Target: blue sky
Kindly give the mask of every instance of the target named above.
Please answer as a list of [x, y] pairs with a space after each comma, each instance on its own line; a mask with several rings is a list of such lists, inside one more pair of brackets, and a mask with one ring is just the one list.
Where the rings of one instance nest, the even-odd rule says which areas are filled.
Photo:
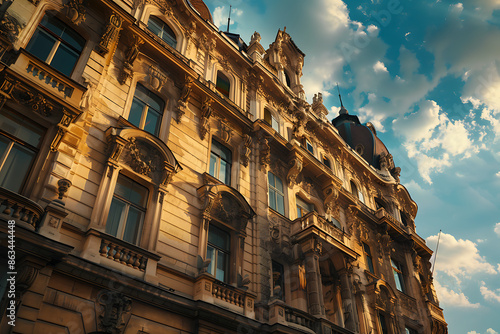
[[233, 7], [231, 32], [238, 33], [248, 43], [253, 32], [258, 31], [262, 37], [261, 44], [266, 48], [274, 39], [279, 28], [286, 27], [293, 40], [306, 55], [302, 79], [309, 103], [316, 92], [323, 92], [325, 106], [331, 110], [330, 119], [338, 114], [339, 104], [335, 86], [338, 81], [341, 88], [344, 104], [351, 114], [357, 114], [363, 122], [372, 122], [393, 156], [397, 165], [402, 167], [401, 180], [419, 206], [416, 222], [418, 232], [434, 250], [440, 228], [442, 233], [434, 276], [437, 291], [451, 334], [498, 334], [500, 330], [500, 62], [500, 0], [466, 0], [461, 2], [420, 0], [360, 1], [323, 0], [307, 1], [294, 0], [242, 1], [206, 0], [216, 24], [225, 30], [230, 3]]

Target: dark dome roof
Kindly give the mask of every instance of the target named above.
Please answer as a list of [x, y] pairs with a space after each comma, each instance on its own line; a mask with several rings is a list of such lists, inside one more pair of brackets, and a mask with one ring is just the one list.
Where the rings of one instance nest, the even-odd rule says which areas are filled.
[[201, 17], [207, 21], [211, 22], [213, 25], [213, 19], [211, 14], [210, 11], [205, 3], [201, 0], [189, 0], [192, 6], [199, 12]]

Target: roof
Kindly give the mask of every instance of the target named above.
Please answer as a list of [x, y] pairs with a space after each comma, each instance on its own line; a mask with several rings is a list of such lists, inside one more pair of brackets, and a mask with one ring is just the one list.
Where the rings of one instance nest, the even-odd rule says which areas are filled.
[[194, 9], [199, 12], [200, 16], [207, 21], [211, 22], [213, 25], [213, 19], [211, 14], [210, 11], [205, 3], [201, 0], [189, 0], [189, 1]]

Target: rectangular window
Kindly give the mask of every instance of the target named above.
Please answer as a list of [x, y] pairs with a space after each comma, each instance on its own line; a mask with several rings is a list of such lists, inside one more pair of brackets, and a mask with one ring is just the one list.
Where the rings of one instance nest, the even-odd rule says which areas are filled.
[[284, 201], [283, 184], [280, 178], [274, 175], [274, 174], [270, 172], [268, 173], [269, 191], [269, 207], [274, 210], [283, 215], [285, 214], [284, 205]]
[[214, 275], [216, 279], [224, 282], [228, 282], [229, 278], [228, 274], [230, 249], [230, 237], [229, 233], [210, 224], [208, 234], [207, 255], [207, 259], [212, 259], [207, 269], [210, 274]]
[[366, 243], [363, 243], [363, 248], [367, 265], [368, 268], [370, 272], [374, 274], [375, 273], [374, 270], [373, 262], [371, 253], [370, 248]]
[[119, 175], [111, 205], [109, 210], [105, 232], [110, 234], [127, 242], [135, 244], [139, 244], [143, 221], [146, 210], [149, 193], [148, 189], [126, 177]]
[[0, 114], [0, 186], [15, 192], [20, 192], [26, 180], [37, 153], [44, 134], [44, 129], [31, 122], [26, 118], [22, 118], [18, 115], [4, 110]]
[[309, 152], [314, 155], [314, 149], [312, 144], [307, 140], [306, 141], [306, 147]]
[[268, 109], [265, 109], [264, 112], [264, 121], [269, 125], [276, 131], [279, 132], [279, 124], [275, 117], [272, 114]]
[[403, 268], [400, 263], [397, 262], [392, 259], [391, 258], [391, 263], [393, 271], [397, 289], [402, 292], [405, 292], [405, 286], [404, 281]]
[[58, 19], [49, 15], [45, 15], [36, 30], [26, 48], [27, 51], [48, 64], [65, 75], [70, 76], [76, 64], [85, 44], [85, 39], [64, 23]]
[[231, 177], [231, 172], [232, 152], [226, 147], [214, 139], [212, 139], [211, 153], [210, 157], [209, 168], [209, 174], [218, 179], [225, 184], [230, 185]]
[[131, 108], [129, 114], [128, 121], [137, 127], [158, 137], [163, 112], [165, 104], [161, 98], [147, 89], [142, 84], [137, 84]]
[[405, 327], [405, 334], [418, 334], [418, 331], [414, 329], [407, 327]]
[[300, 218], [307, 214], [309, 212], [314, 211], [314, 206], [311, 204], [306, 202], [299, 197], [296, 197], [297, 217]]
[[385, 317], [383, 314], [379, 313], [379, 322], [381, 334], [389, 334], [389, 333]]

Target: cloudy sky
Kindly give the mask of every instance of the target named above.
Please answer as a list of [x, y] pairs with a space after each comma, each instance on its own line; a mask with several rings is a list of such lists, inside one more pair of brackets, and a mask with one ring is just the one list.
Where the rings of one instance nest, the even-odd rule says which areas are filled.
[[226, 29], [229, 4], [233, 6], [231, 32], [238, 33], [248, 43], [253, 32], [258, 31], [262, 37], [261, 44], [266, 48], [274, 39], [279, 28], [286, 27], [293, 40], [306, 55], [302, 79], [309, 103], [315, 93], [322, 91], [326, 107], [331, 110], [330, 119], [337, 115], [339, 104], [335, 86], [338, 81], [342, 91], [344, 104], [351, 114], [357, 114], [363, 122], [371, 121], [394, 157], [396, 164], [402, 167], [401, 180], [420, 207], [416, 221], [418, 233], [435, 249], [439, 231], [442, 231], [435, 271], [435, 284], [451, 334], [498, 334], [500, 330], [500, 61], [500, 0], [465, 0], [458, 2], [443, 0], [375, 0], [369, 1], [313, 0], [309, 1], [293, 0], [206, 0], [216, 23], [222, 30]]

